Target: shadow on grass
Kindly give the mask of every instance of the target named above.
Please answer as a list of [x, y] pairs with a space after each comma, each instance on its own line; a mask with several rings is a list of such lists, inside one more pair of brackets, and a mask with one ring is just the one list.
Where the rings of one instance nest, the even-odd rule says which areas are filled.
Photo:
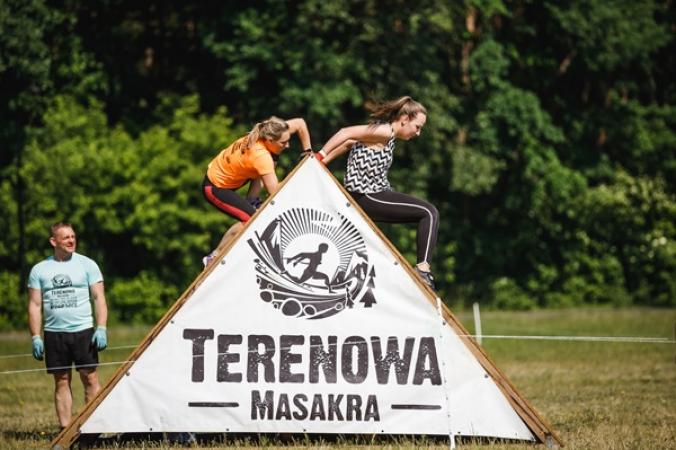
[[55, 430], [51, 432], [39, 431], [35, 430], [21, 431], [12, 431], [4, 430], [0, 432], [0, 436], [8, 441], [29, 441], [33, 442], [40, 441], [50, 441], [58, 435], [59, 431]]
[[79, 445], [89, 448], [120, 447], [143, 444], [148, 445], [166, 445], [207, 447], [212, 446], [254, 446], [258, 447], [275, 446], [289, 446], [327, 444], [367, 445], [401, 443], [401, 442], [434, 445], [448, 445], [448, 438], [441, 436], [431, 436], [423, 437], [419, 436], [387, 435], [347, 435], [325, 434], [301, 434], [281, 433], [277, 434], [221, 433], [125, 433], [116, 435], [100, 437], [93, 435], [83, 435], [78, 441]]
[[[93, 434], [82, 434], [74, 444], [78, 448], [103, 448], [162, 447], [168, 446], [182, 448], [194, 446], [203, 447], [243, 446], [248, 447], [275, 447], [316, 446], [324, 444], [332, 444], [338, 446], [383, 446], [390, 445], [420, 448], [430, 446], [449, 446], [448, 436], [392, 435], [358, 435], [269, 433], [148, 433], [128, 433], [103, 435]], [[30, 430], [26, 431], [1, 431], [0, 435], [7, 441], [32, 443], [45, 442], [45, 449], [58, 434], [57, 430], [50, 432]], [[492, 438], [484, 438], [456, 436], [456, 445], [516, 444], [524, 441], [503, 440]]]
[[[125, 433], [113, 435], [102, 436], [96, 435], [82, 435], [78, 441], [79, 448], [97, 448], [141, 446], [161, 446], [166, 445], [179, 447], [242, 446], [265, 447], [274, 447], [315, 446], [325, 444], [356, 446], [389, 445], [403, 445], [417, 448], [429, 446], [448, 446], [450, 439], [446, 436], [393, 435], [346, 435], [330, 434], [254, 433]], [[516, 444], [524, 441], [505, 440], [492, 438], [466, 437], [456, 436], [456, 444], [461, 445]]]

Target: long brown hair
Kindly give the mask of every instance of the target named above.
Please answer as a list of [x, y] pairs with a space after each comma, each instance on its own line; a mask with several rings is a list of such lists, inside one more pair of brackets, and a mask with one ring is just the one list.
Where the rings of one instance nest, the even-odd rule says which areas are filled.
[[367, 106], [367, 109], [371, 112], [370, 116], [373, 121], [378, 121], [393, 122], [403, 115], [407, 115], [411, 119], [420, 113], [427, 115], [427, 110], [422, 104], [414, 100], [409, 96], [403, 96], [397, 99], [375, 104], [371, 106]]
[[248, 134], [247, 147], [249, 148], [254, 145], [256, 141], [260, 139], [273, 140], [277, 140], [281, 137], [283, 133], [289, 129], [289, 126], [287, 122], [280, 118], [275, 116], [272, 116], [267, 119], [256, 124]]

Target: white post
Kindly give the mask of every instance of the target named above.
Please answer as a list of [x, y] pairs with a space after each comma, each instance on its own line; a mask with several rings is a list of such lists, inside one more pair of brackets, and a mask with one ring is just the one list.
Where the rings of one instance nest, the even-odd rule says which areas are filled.
[[479, 345], [483, 344], [482, 343], [482, 335], [481, 322], [479, 304], [478, 302], [473, 302], [473, 309], [475, 328], [475, 333], [476, 339]]
[[[447, 359], [442, 357], [441, 362], [444, 369], [443, 385], [446, 402], [446, 411], [448, 422], [449, 450], [456, 450], [455, 436], [453, 432], [452, 422], [455, 418], [450, 415], [451, 405], [449, 392], [450, 388], [446, 375], [448, 372], [446, 363]], [[439, 338], [440, 340], [440, 345], [444, 345], [444, 340], [445, 332], [444, 327], [448, 325], [443, 318], [442, 303], [441, 299], [437, 296], [436, 300], [437, 310], [439, 316], [440, 332]], [[448, 356], [448, 352], [443, 352], [442, 355]]]

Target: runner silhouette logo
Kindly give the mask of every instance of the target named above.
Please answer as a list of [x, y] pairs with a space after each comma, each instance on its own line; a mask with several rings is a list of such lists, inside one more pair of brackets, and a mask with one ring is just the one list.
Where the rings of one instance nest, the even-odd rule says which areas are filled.
[[323, 319], [359, 305], [370, 309], [376, 302], [373, 292], [376, 276], [374, 267], [369, 262], [365, 244], [361, 235], [355, 226], [339, 213], [333, 215], [326, 212], [308, 208], [294, 208], [283, 213], [270, 222], [261, 233], [255, 232], [255, 237], [247, 241], [255, 255], [256, 280], [259, 287], [261, 300], [270, 304], [285, 316], [312, 319]]

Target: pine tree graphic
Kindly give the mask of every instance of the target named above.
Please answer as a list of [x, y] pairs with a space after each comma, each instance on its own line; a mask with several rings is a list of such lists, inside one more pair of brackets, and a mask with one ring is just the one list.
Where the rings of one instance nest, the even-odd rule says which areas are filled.
[[376, 302], [375, 298], [373, 294], [372, 290], [375, 286], [374, 280], [375, 276], [375, 271], [373, 266], [369, 274], [369, 278], [367, 284], [367, 288], [368, 288], [366, 292], [360, 301], [362, 303], [364, 303], [364, 308], [371, 308]]

